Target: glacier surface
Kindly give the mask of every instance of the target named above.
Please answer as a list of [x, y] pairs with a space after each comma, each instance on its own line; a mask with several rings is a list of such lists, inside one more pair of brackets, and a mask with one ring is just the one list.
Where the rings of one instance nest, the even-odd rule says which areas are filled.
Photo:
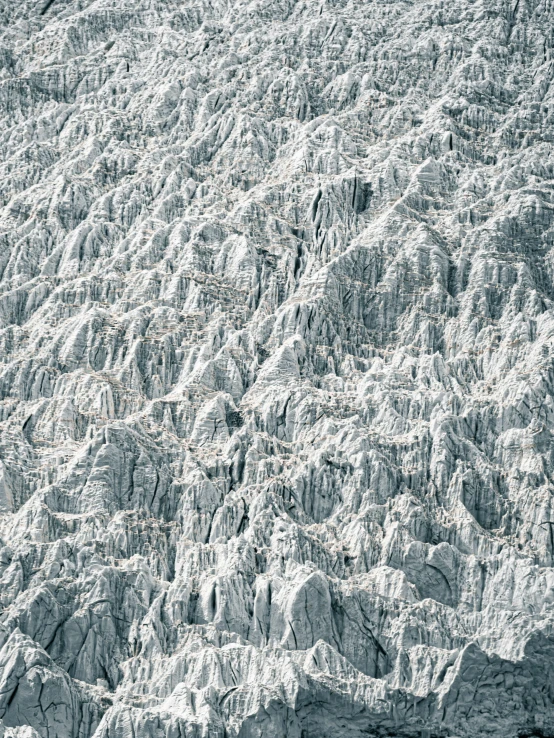
[[9, 738], [508, 738], [554, 735], [554, 5], [546, 0], [0, 0], [0, 735]]

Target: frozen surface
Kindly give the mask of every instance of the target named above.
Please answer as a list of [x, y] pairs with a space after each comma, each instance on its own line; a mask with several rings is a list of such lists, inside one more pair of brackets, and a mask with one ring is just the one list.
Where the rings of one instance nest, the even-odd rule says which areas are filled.
[[554, 734], [554, 109], [553, 6], [551, 0], [336, 0], [0, 0], [0, 736], [7, 738], [368, 738], [372, 736], [494, 738]]

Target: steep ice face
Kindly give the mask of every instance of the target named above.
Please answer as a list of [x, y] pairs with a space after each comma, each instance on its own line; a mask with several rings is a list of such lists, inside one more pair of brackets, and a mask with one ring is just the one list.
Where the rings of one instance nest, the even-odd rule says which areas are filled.
[[9, 738], [321, 738], [554, 735], [554, 190], [553, 6], [545, 0], [394, 0], [236, 0], [0, 0], [0, 737]]

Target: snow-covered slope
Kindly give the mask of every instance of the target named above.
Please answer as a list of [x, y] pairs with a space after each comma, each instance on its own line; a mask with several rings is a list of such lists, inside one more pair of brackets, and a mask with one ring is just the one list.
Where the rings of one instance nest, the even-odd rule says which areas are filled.
[[24, 738], [217, 738], [512, 737], [554, 734], [554, 187], [554, 8], [550, 0], [53, 0], [0, 0], [0, 735]]

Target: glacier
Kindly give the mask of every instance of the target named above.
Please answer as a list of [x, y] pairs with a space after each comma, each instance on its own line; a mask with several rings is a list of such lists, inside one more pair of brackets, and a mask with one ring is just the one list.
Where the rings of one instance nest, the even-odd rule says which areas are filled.
[[550, 738], [554, 728], [554, 5], [546, 0], [0, 0], [0, 738]]

